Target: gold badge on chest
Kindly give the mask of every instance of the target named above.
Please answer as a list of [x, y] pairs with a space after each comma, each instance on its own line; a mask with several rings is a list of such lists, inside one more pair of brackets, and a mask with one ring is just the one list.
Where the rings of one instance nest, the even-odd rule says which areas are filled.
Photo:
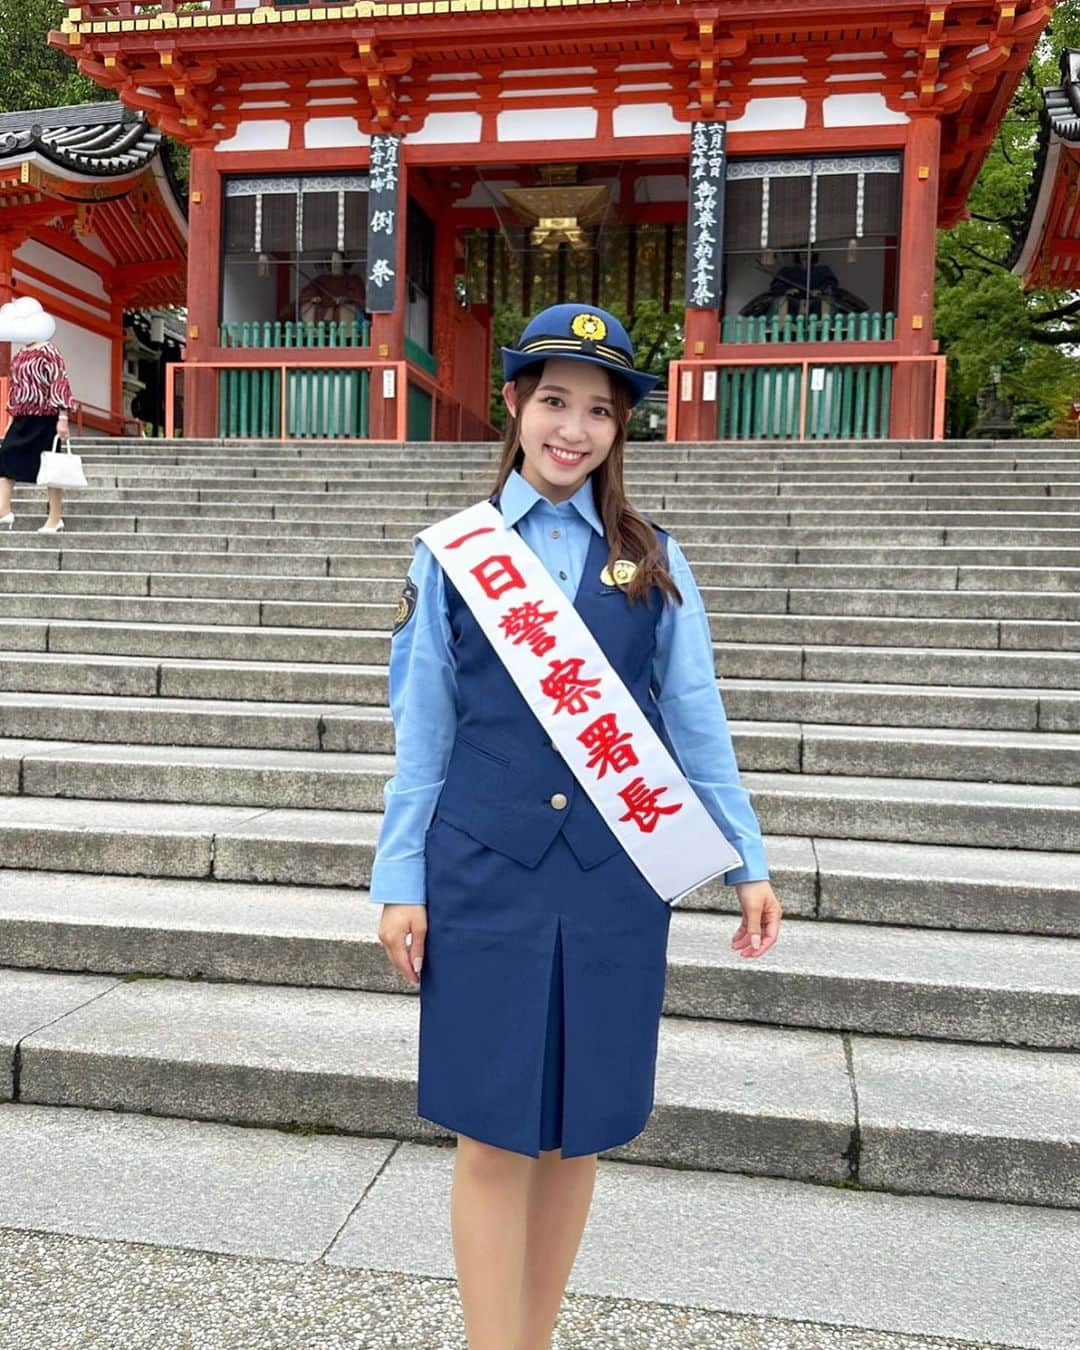
[[600, 575], [601, 583], [608, 586], [625, 586], [632, 580], [637, 571], [637, 564], [631, 560], [618, 559], [610, 569], [606, 564]]

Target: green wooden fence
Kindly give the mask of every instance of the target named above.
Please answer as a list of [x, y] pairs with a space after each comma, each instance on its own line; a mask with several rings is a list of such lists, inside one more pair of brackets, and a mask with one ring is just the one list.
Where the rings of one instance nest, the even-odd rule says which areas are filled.
[[250, 322], [221, 324], [219, 331], [219, 342], [221, 347], [246, 349], [275, 347], [298, 348], [316, 348], [367, 347], [370, 342], [370, 324], [366, 322], [285, 322], [254, 321]]
[[860, 314], [839, 314], [826, 316], [746, 317], [740, 315], [726, 316], [722, 322], [721, 338], [724, 343], [888, 341], [895, 337], [895, 315], [891, 312], [868, 312]]
[[363, 438], [369, 435], [370, 373], [366, 370], [323, 368], [289, 368], [287, 372], [285, 427], [281, 429], [281, 368], [268, 369], [239, 367], [219, 371], [218, 434], [223, 437], [273, 438]]
[[[281, 369], [252, 367], [227, 369], [219, 372], [218, 435], [257, 438], [302, 438], [367, 437], [369, 424], [370, 376], [368, 371], [330, 368], [291, 368], [286, 372], [287, 386], [285, 428], [281, 428]], [[219, 332], [220, 347], [239, 349], [300, 348], [364, 348], [370, 345], [370, 324], [354, 322], [267, 322], [222, 323]]]
[[[807, 439], [867, 439], [888, 437], [891, 405], [892, 373], [891, 364], [838, 365], [815, 361], [809, 366], [805, 434]], [[719, 370], [717, 396], [719, 438], [727, 440], [760, 439], [798, 439], [803, 375], [800, 365], [730, 367]], [[895, 316], [892, 312], [815, 316], [728, 316], [723, 319], [721, 334], [723, 343], [781, 344], [804, 343], [836, 344], [893, 340], [895, 333]]]
[[[891, 402], [892, 368], [888, 363], [830, 365], [812, 362], [808, 370], [805, 439], [869, 439], [888, 438]], [[723, 367], [718, 374], [718, 438], [725, 440], [801, 439], [800, 408], [803, 378], [802, 366], [774, 366]]]

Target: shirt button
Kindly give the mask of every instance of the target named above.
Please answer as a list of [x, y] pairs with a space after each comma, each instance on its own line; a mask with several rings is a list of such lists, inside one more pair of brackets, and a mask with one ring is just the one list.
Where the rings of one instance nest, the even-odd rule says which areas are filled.
[[555, 528], [550, 531], [551, 538], [556, 539], [560, 537], [560, 529]]
[[559, 575], [560, 579], [564, 580], [568, 579], [568, 574], [564, 571], [560, 570]]
[[563, 793], [556, 793], [551, 797], [550, 802], [551, 806], [556, 810], [561, 810], [565, 809], [568, 803], [568, 798]]

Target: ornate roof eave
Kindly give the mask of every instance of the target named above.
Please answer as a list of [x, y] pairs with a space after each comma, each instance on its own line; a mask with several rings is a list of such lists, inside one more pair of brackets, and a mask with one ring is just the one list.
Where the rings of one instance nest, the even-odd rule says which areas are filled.
[[128, 177], [139, 172], [152, 162], [159, 149], [163, 134], [142, 116], [114, 101], [102, 103], [0, 114], [0, 160], [33, 158], [64, 173], [86, 179]]
[[1053, 197], [1063, 150], [1069, 145], [1080, 145], [1080, 49], [1065, 49], [1060, 58], [1061, 84], [1042, 90], [1043, 106], [1040, 112], [1039, 142], [1021, 228], [1008, 255], [1003, 260], [1003, 265], [1023, 280], [1030, 274], [1034, 260], [1042, 246], [1047, 220], [1047, 212]]

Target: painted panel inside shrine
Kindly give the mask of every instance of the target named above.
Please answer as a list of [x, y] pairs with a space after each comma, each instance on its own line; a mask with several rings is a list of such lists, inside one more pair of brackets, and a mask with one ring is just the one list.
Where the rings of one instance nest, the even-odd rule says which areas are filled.
[[613, 309], [631, 323], [639, 354], [668, 378], [651, 418], [674, 437], [934, 436], [945, 394], [932, 314], [935, 229], [955, 222], [1054, 0], [733, 0], [696, 7], [673, 0], [428, 0], [330, 5], [213, 0], [81, 0], [51, 40], [149, 122], [192, 146], [185, 430], [196, 434], [479, 437], [491, 434], [491, 350], [543, 304], [575, 299]]

